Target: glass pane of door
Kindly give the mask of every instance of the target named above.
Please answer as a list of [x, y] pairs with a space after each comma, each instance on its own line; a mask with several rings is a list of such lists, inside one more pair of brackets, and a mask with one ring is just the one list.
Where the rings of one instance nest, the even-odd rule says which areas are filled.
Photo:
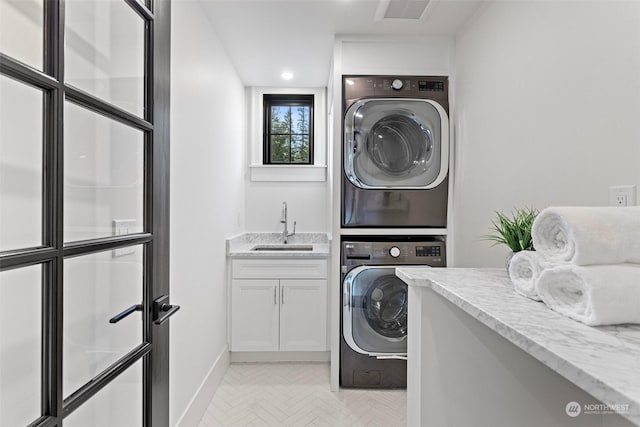
[[103, 252], [68, 259], [64, 261], [63, 368], [64, 373], [63, 386], [64, 397], [68, 396], [126, 354], [142, 343], [143, 324], [141, 311], [136, 311], [116, 323], [110, 323], [110, 319], [133, 305], [142, 304], [143, 282], [143, 251], [142, 246]]
[[141, 427], [143, 422], [142, 410], [143, 406], [142, 363], [139, 361], [129, 368], [82, 406], [67, 417], [64, 421], [64, 427]]
[[139, 116], [143, 116], [144, 66], [144, 22], [124, 0], [90, 1], [84, 0], [66, 0], [66, 23], [65, 40], [66, 44], [65, 69], [67, 83]]
[[43, 0], [0, 0], [0, 52], [39, 70], [43, 68]]
[[42, 91], [4, 76], [0, 76], [0, 251], [38, 246], [42, 245], [42, 217], [43, 101]]
[[[139, 232], [143, 230], [144, 159], [143, 132], [132, 128], [67, 101], [65, 105], [65, 144], [64, 237], [65, 242]], [[124, 231], [115, 227], [125, 223]]]
[[41, 283], [42, 269], [40, 265], [0, 272], [0, 299], [2, 306], [0, 313], [0, 410], [2, 426], [21, 426], [29, 424], [41, 415], [41, 335], [42, 287]]

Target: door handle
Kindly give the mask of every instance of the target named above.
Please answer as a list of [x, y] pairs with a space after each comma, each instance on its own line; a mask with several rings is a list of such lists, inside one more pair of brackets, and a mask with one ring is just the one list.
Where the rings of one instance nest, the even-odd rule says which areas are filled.
[[285, 303], [284, 294], [285, 289], [284, 286], [281, 289], [281, 304], [284, 304]]
[[172, 305], [168, 303], [169, 297], [168, 295], [164, 295], [154, 300], [153, 305], [153, 320], [155, 325], [160, 325], [166, 321], [180, 309], [180, 305]]
[[109, 320], [109, 323], [113, 324], [118, 322], [131, 314], [136, 311], [142, 311], [144, 307], [140, 304], [136, 304], [126, 309], [120, 313], [116, 315]]
[[343, 306], [349, 307], [348, 308], [349, 313], [351, 310], [351, 289], [352, 283], [351, 285], [352, 280], [351, 275], [350, 273], [345, 279], [344, 281], [343, 298]]
[[359, 131], [355, 130], [354, 129], [353, 138], [353, 149], [352, 154], [358, 154], [361, 148], [361, 141], [362, 137]]
[[403, 360], [408, 360], [408, 357], [405, 355], [395, 355], [391, 354], [393, 355], [377, 355], [376, 358], [382, 360], [394, 359]]

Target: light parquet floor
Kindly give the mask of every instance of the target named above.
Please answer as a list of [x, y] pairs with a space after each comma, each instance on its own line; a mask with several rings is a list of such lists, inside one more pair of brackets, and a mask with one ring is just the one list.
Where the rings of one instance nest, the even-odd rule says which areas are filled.
[[325, 363], [244, 363], [230, 365], [206, 412], [198, 427], [273, 426], [282, 427], [286, 426], [297, 427], [315, 426], [334, 427], [348, 426], [401, 427], [406, 425], [406, 390], [370, 390], [342, 389], [338, 392], [331, 392], [329, 388], [329, 365]]

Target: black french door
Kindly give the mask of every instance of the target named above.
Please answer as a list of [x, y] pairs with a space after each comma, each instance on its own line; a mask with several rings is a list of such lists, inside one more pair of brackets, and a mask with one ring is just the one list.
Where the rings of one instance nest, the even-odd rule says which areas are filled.
[[170, 0], [0, 0], [0, 303], [0, 426], [112, 427], [165, 426], [169, 425], [169, 318], [180, 308], [169, 303], [169, 140]]

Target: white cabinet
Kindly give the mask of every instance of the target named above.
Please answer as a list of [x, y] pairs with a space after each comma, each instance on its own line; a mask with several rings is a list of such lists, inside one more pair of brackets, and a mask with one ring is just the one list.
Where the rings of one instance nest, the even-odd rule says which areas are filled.
[[231, 322], [232, 338], [232, 351], [250, 350], [255, 351], [273, 351], [279, 349], [279, 280], [234, 279], [232, 285], [232, 318]]
[[280, 351], [323, 351], [327, 349], [326, 342], [327, 325], [326, 321], [327, 305], [326, 299], [327, 291], [327, 281], [318, 279], [304, 280], [280, 280], [280, 290], [281, 294], [280, 307]]
[[[326, 260], [232, 260], [231, 303], [231, 351], [327, 351], [327, 293]], [[266, 268], [259, 268], [266, 264]]]

